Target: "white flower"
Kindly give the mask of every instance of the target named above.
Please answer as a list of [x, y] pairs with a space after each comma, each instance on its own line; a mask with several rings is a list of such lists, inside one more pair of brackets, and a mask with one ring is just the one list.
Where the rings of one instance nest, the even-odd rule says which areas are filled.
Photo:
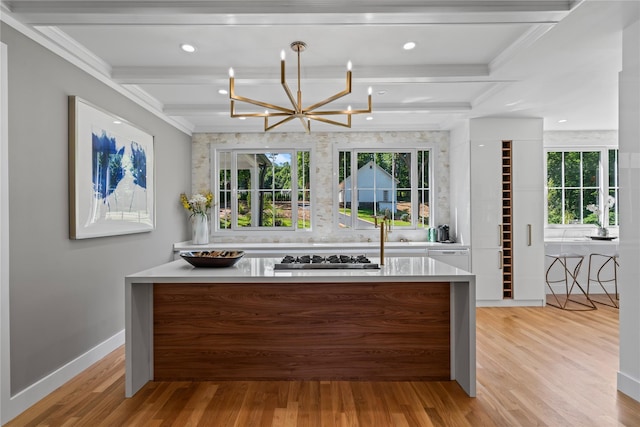
[[208, 202], [207, 201], [206, 197], [201, 194], [196, 194], [192, 196], [192, 197], [189, 201], [189, 203], [193, 205], [200, 204], [205, 204]]
[[601, 211], [597, 205], [593, 204], [588, 204], [586, 207], [587, 210], [597, 215], [597, 219], [596, 224], [599, 227], [603, 227], [603, 225], [609, 223], [608, 212], [615, 204], [615, 198], [609, 195], [606, 200], [604, 204], [604, 212]]

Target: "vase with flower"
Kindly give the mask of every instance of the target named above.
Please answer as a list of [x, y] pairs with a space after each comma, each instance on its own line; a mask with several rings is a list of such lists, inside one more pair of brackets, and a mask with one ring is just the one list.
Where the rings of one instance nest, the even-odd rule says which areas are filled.
[[180, 196], [180, 200], [183, 207], [189, 212], [192, 225], [192, 243], [199, 245], [209, 243], [209, 212], [213, 203], [213, 195], [210, 191], [195, 194], [188, 198], [184, 192]]
[[597, 218], [595, 224], [597, 228], [596, 232], [599, 237], [608, 237], [608, 230], [606, 227], [609, 223], [609, 212], [611, 208], [615, 205], [615, 198], [609, 195], [604, 203], [602, 210], [598, 205], [592, 204], [587, 205], [586, 209], [594, 214]]

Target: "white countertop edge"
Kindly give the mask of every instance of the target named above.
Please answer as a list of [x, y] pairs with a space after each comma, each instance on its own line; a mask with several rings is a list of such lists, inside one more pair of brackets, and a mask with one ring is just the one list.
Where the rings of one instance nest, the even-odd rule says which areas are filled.
[[[242, 242], [240, 243], [218, 242], [213, 241], [205, 245], [194, 245], [189, 241], [174, 243], [173, 251], [194, 250], [225, 249], [246, 250], [267, 250], [271, 251], [278, 250], [286, 251], [288, 249], [312, 250], [315, 249], [321, 250], [333, 248], [348, 250], [369, 249], [378, 249], [380, 245], [379, 242], [311, 242], [307, 243], [293, 242]], [[447, 249], [456, 250], [469, 248], [469, 246], [458, 243], [448, 243], [419, 241], [398, 242], [385, 242], [385, 249], [412, 249], [416, 248]]]
[[565, 244], [618, 244], [620, 239], [616, 236], [614, 239], [608, 240], [602, 240], [592, 239], [588, 237], [580, 238], [545, 238], [544, 241], [545, 244], [554, 244], [558, 243]]
[[[244, 258], [234, 266], [226, 268], [195, 268], [182, 259], [163, 264], [125, 277], [126, 284], [139, 283], [254, 283], [273, 282], [271, 283], [328, 282], [348, 281], [353, 282], [387, 282], [391, 281], [412, 282], [475, 282], [475, 275], [468, 272], [429, 258], [407, 257], [385, 257], [385, 265], [379, 269], [347, 270], [273, 270], [273, 265], [281, 260], [277, 258]], [[380, 259], [371, 259], [375, 264]]]

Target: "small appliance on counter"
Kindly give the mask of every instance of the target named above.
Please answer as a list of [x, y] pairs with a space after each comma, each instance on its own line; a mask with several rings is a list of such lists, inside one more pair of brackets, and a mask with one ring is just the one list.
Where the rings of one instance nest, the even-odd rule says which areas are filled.
[[431, 242], [454, 243], [450, 241], [449, 226], [447, 225], [441, 225], [436, 228], [432, 227], [428, 229], [427, 234], [427, 242]]
[[437, 241], [440, 242], [448, 242], [450, 241], [449, 230], [449, 226], [445, 224], [446, 225], [440, 225], [437, 230], [438, 230], [438, 237]]

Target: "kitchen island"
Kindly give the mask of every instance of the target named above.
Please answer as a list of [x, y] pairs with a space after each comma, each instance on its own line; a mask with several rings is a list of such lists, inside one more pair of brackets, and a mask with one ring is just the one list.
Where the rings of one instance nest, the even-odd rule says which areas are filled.
[[217, 380], [286, 380], [457, 381], [469, 396], [476, 396], [475, 356], [475, 276], [469, 273], [425, 257], [386, 257], [381, 269], [317, 270], [275, 270], [278, 258], [244, 258], [235, 267], [216, 269], [197, 269], [183, 260], [178, 260], [125, 277], [126, 343], [126, 396], [131, 397], [150, 380], [180, 381]]

